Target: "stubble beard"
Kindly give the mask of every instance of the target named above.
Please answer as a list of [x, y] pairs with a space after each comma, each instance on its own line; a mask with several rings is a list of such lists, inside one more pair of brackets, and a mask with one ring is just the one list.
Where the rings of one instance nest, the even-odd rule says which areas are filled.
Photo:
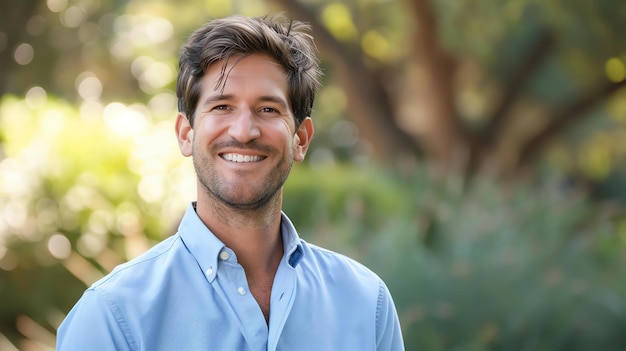
[[227, 180], [223, 176], [218, 173], [207, 156], [215, 153], [208, 152], [204, 155], [196, 150], [200, 147], [194, 144], [192, 155], [192, 159], [197, 178], [202, 189], [209, 197], [215, 200], [220, 204], [233, 210], [246, 212], [258, 210], [265, 206], [276, 201], [292, 167], [293, 159], [290, 154], [285, 157], [261, 180], [255, 183], [239, 184], [229, 184]]

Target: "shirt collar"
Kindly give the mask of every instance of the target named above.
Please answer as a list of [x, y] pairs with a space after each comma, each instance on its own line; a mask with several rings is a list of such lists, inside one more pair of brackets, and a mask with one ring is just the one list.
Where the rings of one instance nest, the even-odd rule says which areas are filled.
[[[219, 253], [226, 247], [206, 226], [199, 217], [195, 210], [195, 203], [190, 203], [178, 228], [178, 232], [185, 246], [194, 257], [207, 278], [211, 283], [215, 278], [217, 273]], [[302, 246], [301, 241], [294, 226], [285, 213], [281, 212], [281, 228], [284, 250], [284, 257], [291, 267], [295, 268], [301, 260], [304, 252]]]
[[284, 212], [281, 212], [281, 230], [283, 241], [284, 253], [284, 257], [286, 257], [290, 266], [295, 268], [301, 260], [303, 255], [303, 250], [301, 241], [294, 226], [290, 220]]
[[195, 210], [195, 203], [190, 203], [178, 228], [178, 232], [185, 246], [193, 256], [209, 281], [212, 282], [215, 278], [217, 274], [218, 262], [218, 256], [225, 246], [206, 226], [199, 217]]

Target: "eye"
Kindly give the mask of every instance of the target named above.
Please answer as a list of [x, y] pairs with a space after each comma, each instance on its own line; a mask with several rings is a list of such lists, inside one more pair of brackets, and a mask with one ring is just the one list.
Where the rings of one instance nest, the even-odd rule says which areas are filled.
[[218, 105], [214, 107], [213, 106], [212, 110], [228, 110], [229, 108], [229, 106], [227, 105]]
[[266, 113], [278, 113], [280, 112], [276, 109], [272, 107], [263, 107], [262, 109], [261, 107], [261, 112]]

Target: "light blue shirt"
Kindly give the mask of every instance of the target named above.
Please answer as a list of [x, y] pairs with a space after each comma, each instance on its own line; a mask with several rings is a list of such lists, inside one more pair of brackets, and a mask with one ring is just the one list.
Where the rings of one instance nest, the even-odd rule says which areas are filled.
[[57, 351], [112, 350], [167, 350], [186, 351], [209, 350], [267, 350], [330, 351], [405, 350], [397, 314], [391, 296], [382, 280], [368, 269], [350, 258], [310, 244], [299, 238], [290, 220], [283, 213], [281, 229], [284, 246], [284, 254], [275, 276], [271, 294], [269, 326], [248, 287], [246, 276], [233, 251], [225, 246], [203, 223], [190, 204], [176, 234], [166, 239], [142, 255], [120, 266], [88, 288], [58, 329]]

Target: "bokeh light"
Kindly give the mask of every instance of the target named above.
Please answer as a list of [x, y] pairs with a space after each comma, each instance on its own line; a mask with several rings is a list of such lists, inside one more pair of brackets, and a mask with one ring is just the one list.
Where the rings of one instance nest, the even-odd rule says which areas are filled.
[[56, 233], [51, 236], [48, 240], [47, 246], [49, 251], [52, 256], [58, 259], [64, 259], [70, 256], [72, 249], [71, 244], [69, 240], [64, 234]]
[[121, 103], [117, 102], [114, 102], [109, 104], [104, 108], [103, 117], [106, 124], [113, 132], [121, 136], [125, 136], [129, 137], [136, 136], [146, 128], [149, 123], [145, 116], [139, 110], [128, 107]]
[[48, 9], [53, 12], [58, 12], [64, 11], [68, 4], [68, 0], [48, 0], [46, 1]]
[[347, 41], [355, 39], [357, 36], [357, 31], [349, 9], [345, 4], [337, 2], [338, 3], [332, 3], [324, 7], [322, 14], [322, 20], [335, 37], [343, 41]]
[[18, 45], [14, 52], [14, 60], [20, 65], [26, 65], [32, 62], [34, 58], [34, 48], [30, 44], [26, 43], [21, 43], [23, 44]]
[[29, 107], [33, 109], [37, 109], [45, 106], [47, 99], [47, 93], [42, 87], [36, 86], [29, 89], [25, 96], [26, 103]]
[[86, 14], [82, 8], [75, 6], [73, 6], [66, 9], [63, 13], [61, 17], [61, 21], [63, 25], [69, 28], [78, 28], [83, 24], [86, 19]]
[[623, 61], [618, 58], [611, 58], [606, 62], [605, 69], [607, 77], [612, 81], [617, 83], [623, 81], [626, 77], [626, 68]]
[[102, 83], [98, 77], [94, 74], [90, 72], [82, 72], [76, 79], [76, 87], [79, 95], [85, 100], [95, 100], [99, 99], [103, 91], [103, 87]]
[[388, 54], [389, 44], [388, 40], [379, 32], [374, 30], [366, 31], [361, 40], [361, 45], [365, 53], [372, 57], [379, 59], [383, 59]]

